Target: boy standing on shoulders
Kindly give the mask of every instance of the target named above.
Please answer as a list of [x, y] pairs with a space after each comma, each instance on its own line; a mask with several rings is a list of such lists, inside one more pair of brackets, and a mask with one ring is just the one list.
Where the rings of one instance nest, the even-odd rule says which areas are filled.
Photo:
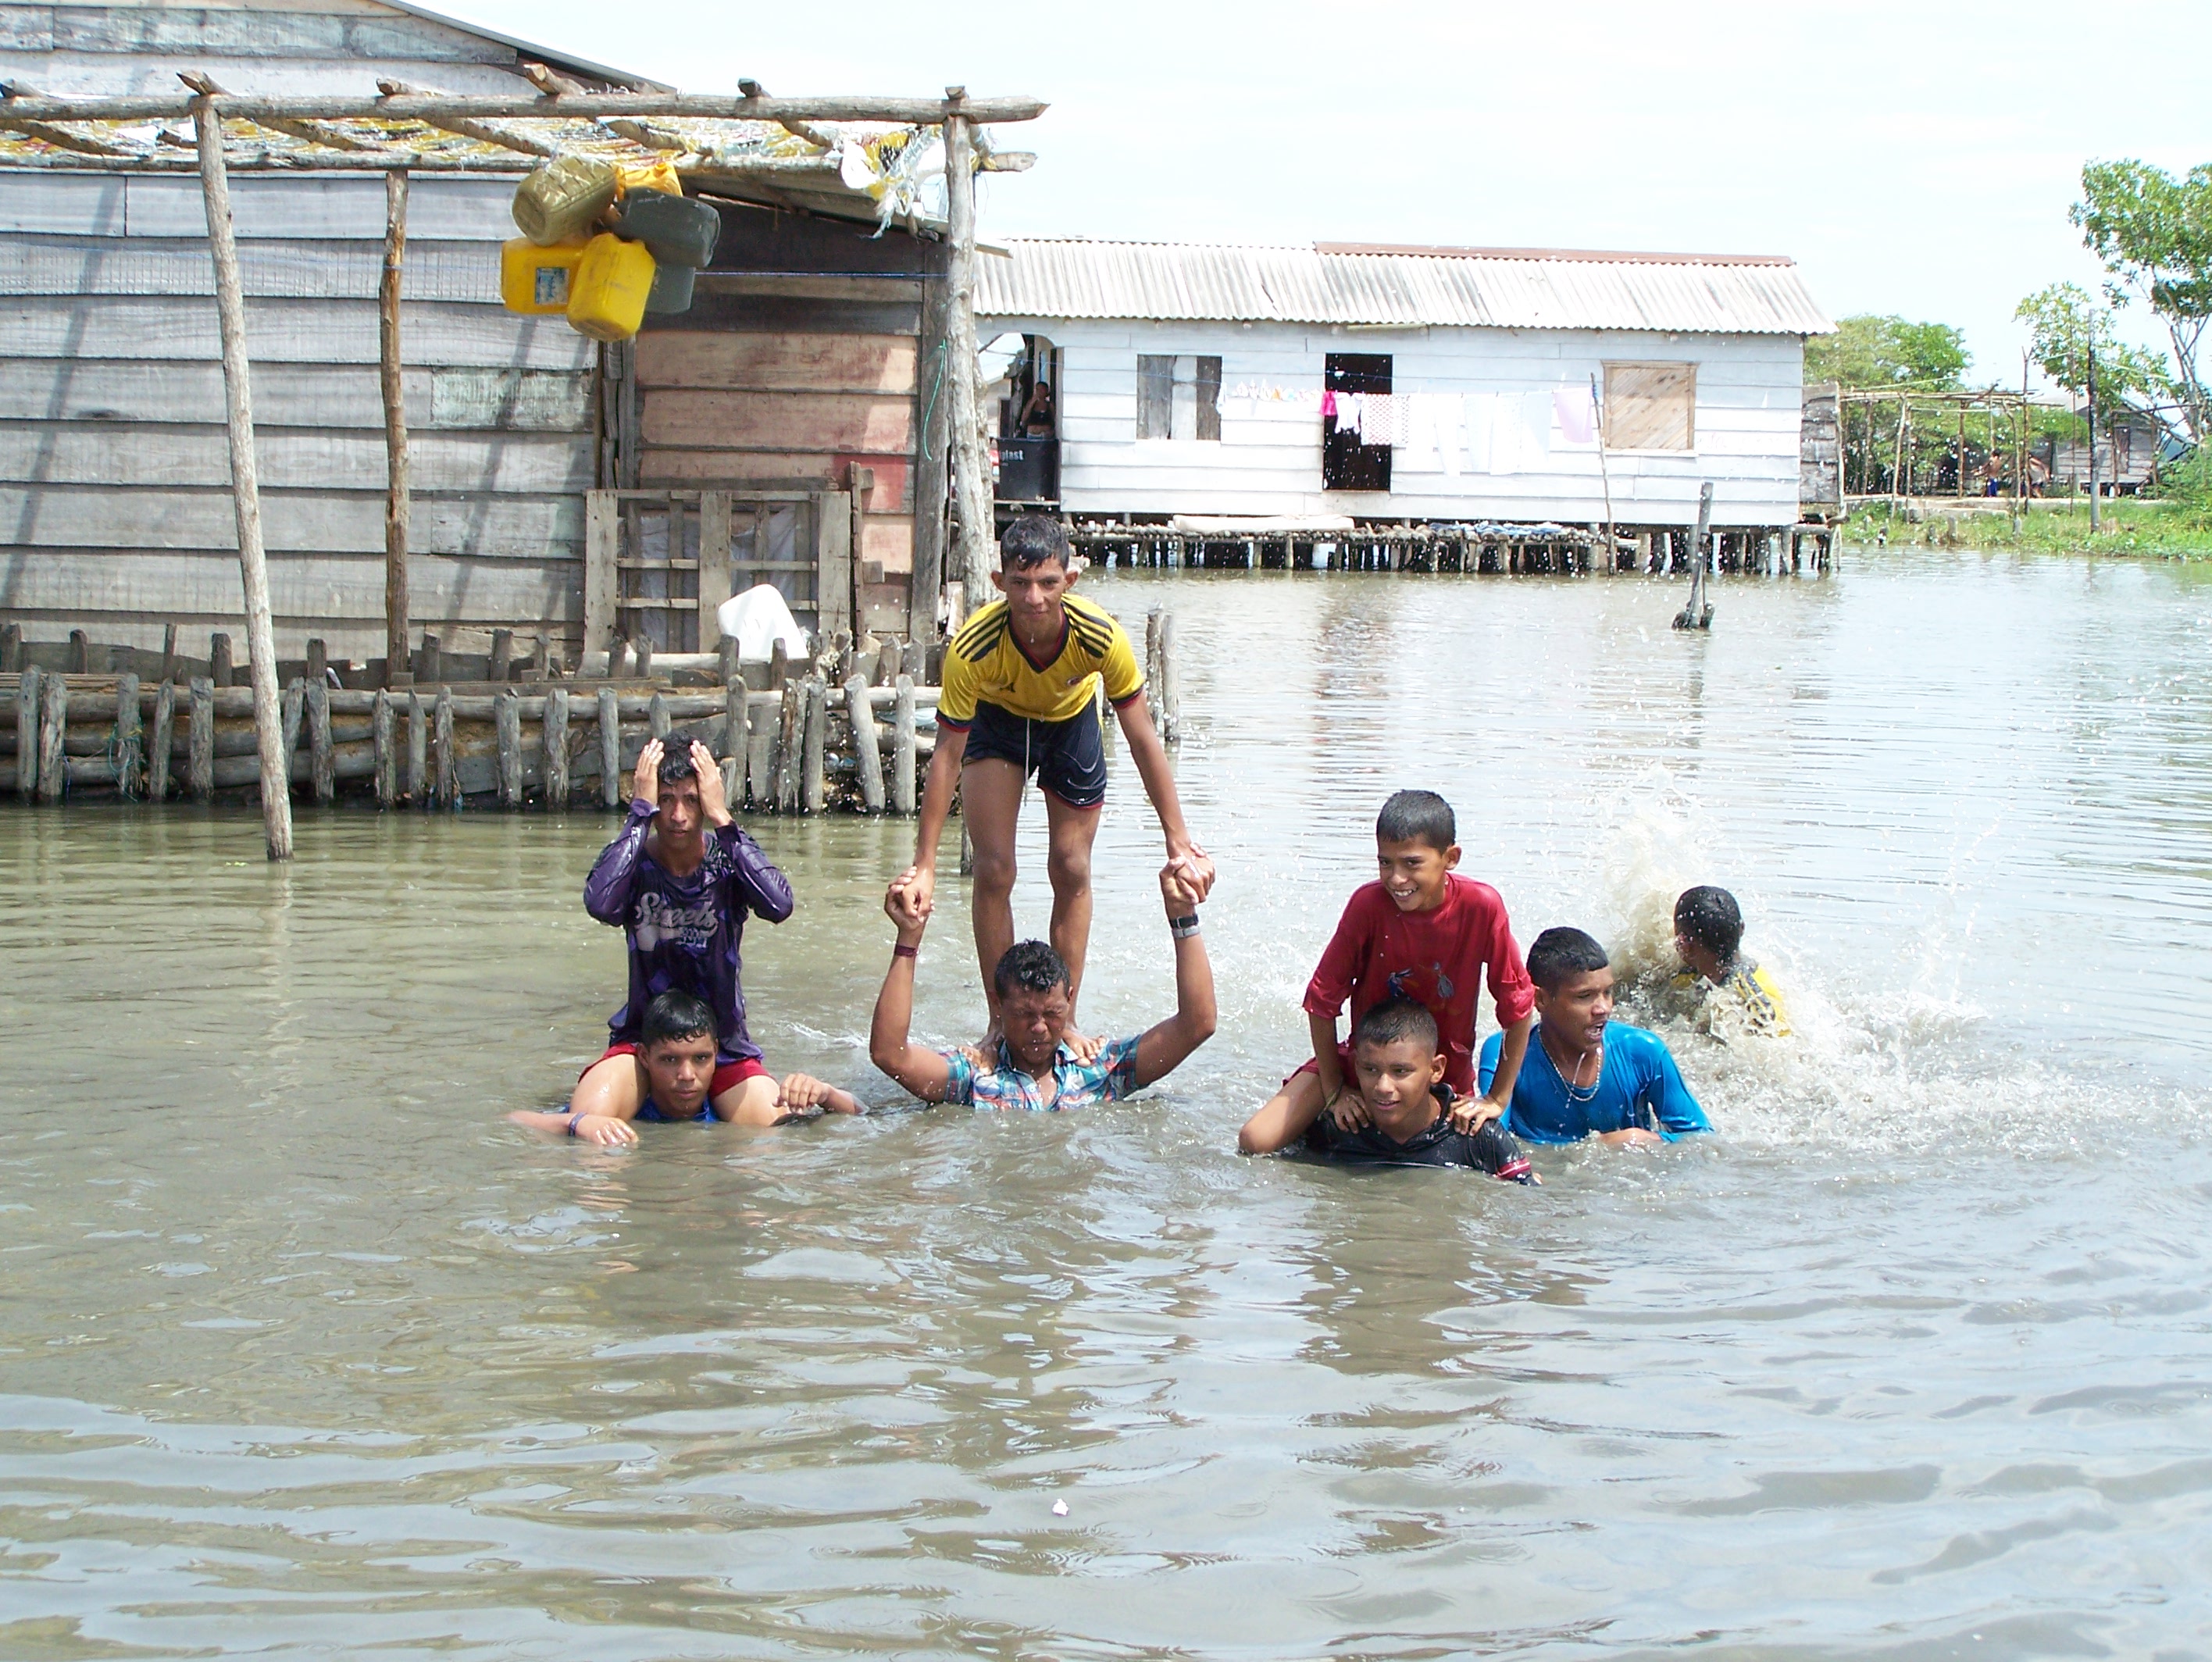
[[586, 882], [585, 905], [591, 917], [625, 930], [629, 969], [627, 1001], [611, 1018], [609, 1048], [582, 1076], [571, 1106], [579, 1113], [624, 1120], [636, 1117], [645, 1098], [636, 1060], [647, 1009], [659, 994], [673, 991], [690, 993], [706, 1005], [719, 1040], [708, 1095], [719, 1118], [757, 1125], [775, 1123], [779, 1089], [747, 1032], [738, 947], [747, 912], [777, 924], [789, 917], [794, 906], [790, 883], [729, 813], [720, 770], [702, 743], [673, 735], [646, 744], [636, 765], [633, 802], [623, 829], [604, 850]]
[[[518, 1110], [507, 1116], [511, 1122], [608, 1146], [632, 1146], [638, 1141], [632, 1122], [701, 1121], [732, 1117], [719, 1113], [709, 1095], [719, 1065], [716, 1028], [707, 1005], [686, 992], [660, 993], [647, 1006], [632, 1063], [637, 1074], [637, 1106], [632, 1115], [572, 1107], [568, 1113]], [[826, 1112], [858, 1114], [863, 1109], [853, 1095], [804, 1074], [793, 1074], [784, 1081], [775, 1098], [777, 1122]]]
[[1674, 906], [1675, 946], [1684, 967], [1674, 979], [1670, 992], [1693, 1007], [1712, 1036], [1725, 1039], [1734, 1031], [1773, 1037], [1789, 1037], [1791, 1027], [1778, 987], [1759, 963], [1741, 950], [1746, 926], [1735, 897], [1727, 889], [1703, 884], [1684, 891]]
[[[1353, 1086], [1353, 1047], [1337, 1040], [1337, 1019], [1348, 998], [1355, 1026], [1370, 1008], [1396, 998], [1421, 1004], [1437, 1022], [1455, 1127], [1464, 1131], [1505, 1113], [1527, 1041], [1534, 999], [1502, 900], [1493, 888], [1456, 873], [1461, 857], [1452, 808], [1431, 791], [1400, 791], [1386, 801], [1376, 823], [1379, 879], [1355, 891], [1310, 984], [1304, 1002], [1315, 1052], [1261, 1113], [1305, 1124], [1326, 1107], [1345, 1131], [1366, 1124], [1369, 1115]], [[1498, 1081], [1476, 1096], [1473, 1050], [1478, 1000], [1486, 973], [1504, 1043]]]
[[[1653, 1144], [1711, 1130], [1710, 1122], [1686, 1086], [1666, 1044], [1655, 1033], [1611, 1021], [1614, 978], [1601, 945], [1583, 931], [1563, 927], [1546, 930], [1531, 943], [1528, 970], [1534, 983], [1537, 1020], [1533, 1056], [1513, 1087], [1507, 1130], [1537, 1143], [1565, 1143], [1591, 1137], [1601, 1143]], [[1495, 1036], [1484, 1047], [1481, 1067], [1486, 1085], [1499, 1064]]]
[[992, 1020], [985, 1047], [1003, 1029], [993, 972], [1015, 939], [1010, 895], [1016, 876], [1015, 834], [1025, 779], [1034, 772], [1044, 797], [1049, 834], [1048, 872], [1054, 896], [1048, 937], [1067, 972], [1070, 1017], [1081, 986], [1091, 918], [1091, 855], [1107, 784], [1102, 731], [1093, 713], [1093, 683], [1102, 678], [1161, 824], [1170, 862], [1183, 866], [1200, 902], [1213, 883], [1213, 864], [1187, 830], [1171, 767], [1146, 707], [1144, 685], [1127, 634], [1107, 611], [1071, 592], [1076, 579], [1066, 533], [1056, 518], [1032, 513], [1016, 519], [1001, 539], [1001, 569], [992, 577], [1003, 597], [974, 615], [947, 646], [938, 713], [938, 738], [921, 802], [915, 862], [893, 885], [894, 921], [925, 921], [932, 912], [938, 847], [957, 785], [974, 854], [972, 925]]
[[1454, 1096], [1444, 1079], [1448, 1060], [1441, 1052], [1436, 1020], [1424, 1007], [1409, 1000], [1394, 999], [1372, 1007], [1358, 1020], [1353, 1034], [1354, 1080], [1369, 1123], [1346, 1131], [1309, 1095], [1296, 1109], [1279, 1095], [1247, 1123], [1239, 1134], [1240, 1153], [1269, 1154], [1294, 1144], [1340, 1163], [1454, 1167], [1482, 1170], [1505, 1181], [1537, 1182], [1527, 1157], [1496, 1121], [1486, 1121], [1469, 1133], [1454, 1127], [1448, 1114]]
[[915, 965], [927, 921], [909, 917], [895, 883], [884, 906], [898, 930], [890, 967], [873, 1013], [870, 1051], [875, 1065], [921, 1100], [1000, 1110], [1065, 1111], [1121, 1099], [1169, 1074], [1214, 1033], [1217, 1016], [1213, 980], [1197, 916], [1199, 890], [1182, 865], [1172, 860], [1160, 872], [1161, 890], [1175, 946], [1177, 1006], [1175, 1015], [1138, 1036], [1107, 1041], [1085, 1060], [1066, 1042], [1073, 1014], [1073, 986], [1069, 969], [1051, 946], [1034, 940], [1011, 946], [994, 967], [992, 984], [1005, 1034], [993, 1046], [991, 1065], [979, 1067], [963, 1051], [930, 1049], [909, 1040]]

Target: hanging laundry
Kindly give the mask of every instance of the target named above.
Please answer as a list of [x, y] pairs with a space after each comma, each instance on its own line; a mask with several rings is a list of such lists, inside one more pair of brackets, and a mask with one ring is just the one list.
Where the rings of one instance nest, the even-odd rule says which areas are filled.
[[1593, 442], [1595, 431], [1595, 409], [1588, 386], [1576, 385], [1555, 389], [1553, 394], [1553, 414], [1560, 436], [1567, 444], [1585, 445]]
[[1464, 401], [1459, 395], [1434, 395], [1431, 401], [1437, 442], [1443, 473], [1455, 478], [1462, 471], [1461, 440]]
[[1321, 396], [1321, 415], [1324, 421], [1334, 426], [1337, 408], [1337, 397], [1334, 391], [1324, 390]]
[[1540, 470], [1548, 460], [1553, 410], [1552, 398], [1541, 391], [1522, 394], [1521, 416], [1527, 448], [1523, 466], [1529, 470]]
[[1478, 473], [1493, 472], [1493, 439], [1497, 403], [1496, 395], [1488, 393], [1467, 394], [1462, 400], [1464, 424], [1469, 470]]
[[1406, 402], [1402, 394], [1364, 394], [1362, 428], [1362, 443], [1372, 446], [1399, 446], [1407, 441]]
[[1364, 405], [1366, 395], [1348, 392], [1337, 394], [1336, 429], [1339, 433], [1347, 433], [1364, 441]]
[[1403, 413], [1402, 452], [1397, 464], [1412, 472], [1433, 472], [1437, 470], [1436, 434], [1435, 397], [1426, 394], [1404, 395], [1400, 401]]

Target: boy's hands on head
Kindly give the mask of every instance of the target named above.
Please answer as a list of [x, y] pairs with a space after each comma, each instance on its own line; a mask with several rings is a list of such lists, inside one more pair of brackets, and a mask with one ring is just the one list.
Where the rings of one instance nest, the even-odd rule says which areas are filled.
[[635, 767], [632, 799], [643, 801], [658, 808], [659, 767], [665, 753], [663, 741], [653, 737], [643, 747]]
[[702, 817], [709, 827], [717, 828], [732, 823], [722, 770], [706, 745], [696, 739], [690, 743], [690, 752], [698, 781]]

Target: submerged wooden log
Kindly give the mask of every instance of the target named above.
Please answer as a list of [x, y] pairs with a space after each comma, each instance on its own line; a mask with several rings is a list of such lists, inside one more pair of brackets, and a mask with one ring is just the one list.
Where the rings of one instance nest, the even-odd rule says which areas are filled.
[[501, 807], [513, 812], [522, 806], [523, 777], [519, 701], [517, 695], [509, 692], [495, 701], [495, 732], [498, 798]]
[[307, 683], [303, 677], [295, 677], [284, 690], [281, 701], [280, 735], [280, 755], [284, 774], [289, 782], [294, 777], [301, 734], [305, 717]]
[[865, 812], [880, 815], [885, 808], [885, 792], [879, 750], [875, 740], [875, 725], [866, 676], [857, 672], [847, 682], [845, 690], [854, 737], [854, 750]]
[[461, 806], [454, 749], [453, 698], [448, 688], [440, 687], [434, 710], [432, 742], [434, 767], [434, 795], [438, 805], [451, 810]]
[[617, 807], [622, 800], [621, 751], [618, 700], [611, 688], [600, 688], [597, 697], [597, 710], [602, 799], [607, 808]]
[[112, 743], [117, 789], [125, 798], [135, 799], [142, 794], [143, 765], [139, 677], [135, 674], [126, 672], [118, 678], [116, 716]]
[[16, 703], [16, 783], [19, 796], [27, 802], [36, 794], [40, 671], [33, 667], [22, 670]]
[[388, 690], [377, 690], [372, 719], [372, 729], [375, 769], [374, 777], [375, 797], [380, 810], [395, 807], [398, 792], [398, 767], [395, 740], [395, 712]]
[[147, 801], [158, 804], [166, 800], [168, 792], [176, 688], [173, 682], [166, 679], [158, 686], [147, 758], [145, 790]]
[[68, 698], [67, 681], [61, 676], [48, 676], [41, 678], [37, 756], [37, 797], [40, 801], [52, 803], [62, 800], [68, 775], [65, 759]]
[[546, 695], [541, 735], [545, 808], [552, 811], [565, 810], [570, 793], [570, 773], [568, 747], [569, 695], [565, 688], [555, 688]]
[[328, 805], [335, 799], [335, 779], [328, 686], [325, 682], [310, 681], [306, 690], [313, 797], [317, 804]]
[[1160, 708], [1158, 718], [1161, 738], [1169, 743], [1180, 741], [1180, 676], [1176, 649], [1175, 617], [1171, 611], [1161, 615], [1159, 634]]
[[902, 816], [912, 816], [916, 810], [916, 746], [915, 690], [912, 677], [902, 673], [896, 680], [892, 730], [893, 755], [890, 796], [894, 810]]
[[211, 680], [199, 676], [191, 682], [186, 782], [187, 792], [192, 800], [204, 803], [210, 799], [213, 791], [214, 736], [214, 688]]
[[418, 691], [410, 688], [408, 694], [408, 731], [405, 772], [404, 787], [407, 799], [418, 807], [428, 807], [428, 713]]

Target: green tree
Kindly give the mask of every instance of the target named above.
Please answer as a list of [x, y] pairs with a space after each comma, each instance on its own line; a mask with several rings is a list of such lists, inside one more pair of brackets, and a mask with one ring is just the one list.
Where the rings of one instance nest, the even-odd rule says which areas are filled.
[[2094, 395], [2100, 421], [2108, 433], [2133, 409], [2150, 409], [2172, 392], [2172, 382], [2160, 357], [2118, 339], [2112, 311], [2075, 283], [2053, 284], [2020, 302], [2014, 316], [2031, 326], [2030, 356], [2054, 383], [2072, 392]]
[[2208, 322], [2212, 320], [2212, 164], [2200, 164], [2180, 179], [2138, 161], [2087, 164], [2081, 174], [2083, 197], [2069, 215], [2109, 275], [2106, 293], [2118, 305], [2136, 300], [2147, 306], [2166, 328], [2174, 364], [2169, 388], [2178, 398], [2188, 435], [2199, 442], [2212, 435], [2212, 402], [2199, 369], [2198, 351]]
[[1960, 329], [1936, 323], [1911, 323], [1900, 317], [1865, 314], [1841, 318], [1833, 335], [1812, 338], [1807, 343], [1804, 371], [1807, 381], [1833, 380], [1851, 390], [1895, 388], [1938, 391], [1959, 390], [1969, 361]]

